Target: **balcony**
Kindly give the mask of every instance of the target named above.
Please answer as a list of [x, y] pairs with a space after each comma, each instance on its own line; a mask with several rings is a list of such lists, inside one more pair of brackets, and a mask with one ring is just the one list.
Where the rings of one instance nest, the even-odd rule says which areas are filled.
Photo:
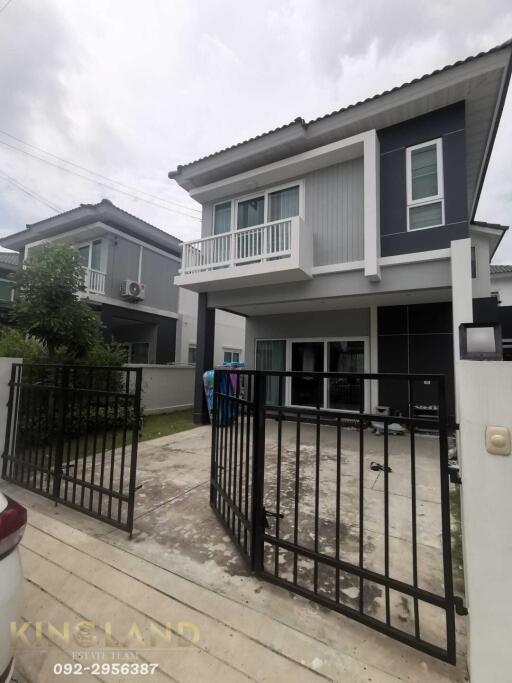
[[304, 280], [310, 279], [313, 260], [313, 249], [311, 232], [300, 217], [293, 217], [288, 219], [204, 238], [183, 244], [182, 263], [180, 273], [174, 280], [175, 284], [198, 292], [230, 289], [234, 287], [246, 287]]
[[84, 278], [84, 289], [85, 293], [96, 294], [105, 294], [106, 274], [102, 272], [88, 268], [84, 268], [85, 273]]

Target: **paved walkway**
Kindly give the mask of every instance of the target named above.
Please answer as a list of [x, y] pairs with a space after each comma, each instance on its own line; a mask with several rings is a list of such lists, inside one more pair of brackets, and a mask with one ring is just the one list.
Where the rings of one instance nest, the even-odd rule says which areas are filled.
[[[86, 667], [103, 653], [101, 663], [126, 662], [134, 651], [140, 662], [160, 664], [154, 677], [131, 676], [81, 675], [78, 680], [223, 681], [344, 681], [358, 683], [404, 681], [419, 683], [464, 680], [464, 655], [456, 668], [433, 659], [338, 614], [249, 575], [225, 533], [209, 508], [209, 428], [200, 428], [140, 445], [140, 480], [134, 538], [76, 512], [10, 485], [7, 492], [29, 507], [29, 524], [22, 547], [26, 586], [24, 618], [33, 624], [25, 633], [29, 644], [21, 642], [17, 657], [19, 672], [32, 682], [59, 680], [53, 673], [54, 663], [71, 663], [78, 655]], [[70, 624], [69, 641], [48, 629], [48, 621], [61, 632]], [[459, 647], [464, 648], [463, 626], [459, 619]], [[34, 623], [42, 622], [42, 636], [38, 641]]]

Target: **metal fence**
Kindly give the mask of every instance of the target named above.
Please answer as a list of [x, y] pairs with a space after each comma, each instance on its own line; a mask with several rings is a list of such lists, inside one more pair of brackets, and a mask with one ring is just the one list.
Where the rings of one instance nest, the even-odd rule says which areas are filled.
[[[220, 370], [216, 371], [212, 420], [211, 504], [251, 569], [265, 579], [352, 618], [442, 660], [455, 663], [455, 600], [453, 592], [448, 465], [448, 429], [454, 426], [446, 412], [444, 376]], [[408, 415], [372, 413], [365, 409], [370, 384], [406, 383], [409, 400]], [[322, 405], [326, 385], [333, 382], [359, 404], [359, 410], [331, 410]], [[309, 380], [311, 406], [289, 406], [293, 382]], [[437, 405], [417, 406], [414, 399], [417, 383], [436, 387]]]
[[26, 364], [12, 364], [5, 447], [2, 459], [2, 478], [132, 533], [135, 501], [137, 455], [141, 394], [141, 368]]

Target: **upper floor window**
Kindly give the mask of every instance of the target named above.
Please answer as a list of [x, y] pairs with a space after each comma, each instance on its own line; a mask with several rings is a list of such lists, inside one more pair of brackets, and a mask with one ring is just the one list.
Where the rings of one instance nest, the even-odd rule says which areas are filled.
[[237, 200], [222, 202], [214, 206], [213, 225], [213, 235], [219, 235], [230, 231], [232, 224], [239, 230], [261, 225], [267, 223], [279, 221], [298, 216], [300, 212], [300, 200], [301, 184], [282, 188], [270, 189], [258, 195], [243, 197]]
[[13, 281], [4, 278], [0, 278], [0, 301], [5, 302], [9, 302], [13, 301], [14, 289], [14, 285]]
[[225, 233], [230, 231], [231, 227], [231, 201], [220, 203], [214, 206], [214, 235]]
[[407, 187], [407, 220], [408, 230], [422, 229], [444, 225], [444, 194], [442, 144], [442, 138], [407, 148], [406, 153]]
[[102, 271], [102, 240], [98, 239], [86, 244], [80, 245], [78, 249], [81, 265], [85, 268], [97, 271]]

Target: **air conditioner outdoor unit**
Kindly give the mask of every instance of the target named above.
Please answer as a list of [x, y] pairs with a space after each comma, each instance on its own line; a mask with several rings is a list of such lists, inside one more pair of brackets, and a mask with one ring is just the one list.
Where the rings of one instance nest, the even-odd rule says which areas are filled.
[[141, 283], [131, 280], [125, 280], [121, 285], [120, 290], [120, 294], [122, 299], [133, 301], [141, 301], [145, 299], [145, 285]]

